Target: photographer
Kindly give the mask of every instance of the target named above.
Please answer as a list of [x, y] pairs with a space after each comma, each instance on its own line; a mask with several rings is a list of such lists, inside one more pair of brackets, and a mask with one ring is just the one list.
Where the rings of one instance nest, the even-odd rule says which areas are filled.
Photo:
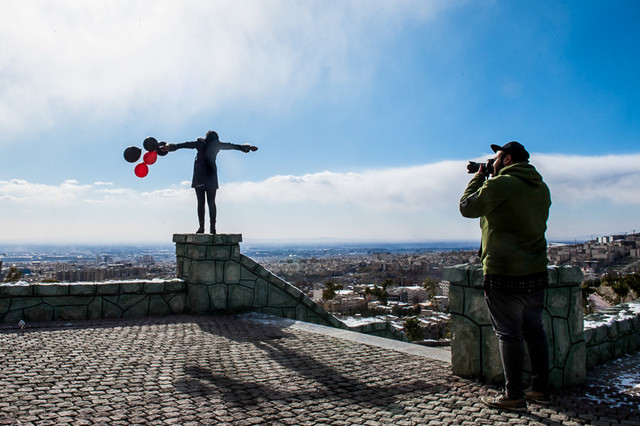
[[[495, 154], [493, 164], [481, 165], [469, 184], [460, 201], [460, 211], [464, 217], [479, 218], [482, 231], [480, 255], [483, 264], [485, 297], [494, 330], [498, 337], [506, 390], [505, 395], [496, 398], [482, 397], [482, 401], [490, 407], [515, 411], [527, 411], [525, 398], [544, 404], [549, 402], [548, 388], [549, 360], [547, 339], [542, 324], [545, 289], [548, 284], [547, 260], [545, 232], [551, 202], [549, 190], [541, 176], [529, 162], [529, 154], [520, 143], [513, 141], [503, 146], [490, 145]], [[532, 389], [524, 394], [522, 377], [524, 360], [523, 340], [527, 342], [532, 370]], [[494, 169], [488, 174], [489, 165]]]

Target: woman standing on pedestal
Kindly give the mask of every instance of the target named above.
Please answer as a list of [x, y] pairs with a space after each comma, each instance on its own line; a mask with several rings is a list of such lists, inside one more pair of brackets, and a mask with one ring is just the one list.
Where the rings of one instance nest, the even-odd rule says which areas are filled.
[[220, 141], [218, 135], [215, 131], [209, 130], [204, 138], [199, 138], [194, 142], [172, 143], [164, 145], [161, 149], [172, 152], [182, 148], [187, 148], [196, 149], [197, 153], [194, 164], [192, 183], [191, 187], [195, 189], [197, 200], [197, 211], [199, 223], [199, 227], [196, 233], [204, 233], [205, 225], [205, 197], [209, 208], [210, 228], [210, 234], [216, 234], [216, 211], [215, 198], [218, 187], [218, 180], [216, 162], [217, 153], [221, 150], [239, 150], [247, 153], [251, 151], [255, 151], [259, 148], [246, 144], [242, 145], [224, 142]]

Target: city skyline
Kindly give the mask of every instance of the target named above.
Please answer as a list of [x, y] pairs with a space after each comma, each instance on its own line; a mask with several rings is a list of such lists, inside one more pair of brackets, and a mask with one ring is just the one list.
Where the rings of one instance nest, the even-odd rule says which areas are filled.
[[459, 216], [457, 203], [470, 177], [466, 172], [467, 160], [482, 161], [492, 155], [489, 144], [518, 140], [527, 147], [553, 194], [547, 239], [557, 241], [634, 231], [640, 214], [640, 109], [637, 48], [640, 5], [632, 1], [563, 3], [398, 1], [358, 2], [164, 2], [6, 2], [0, 21], [1, 48], [0, 101], [0, 243], [103, 244], [169, 243], [173, 234], [196, 231], [195, 197], [189, 186], [194, 152], [186, 149], [160, 158], [144, 179], [137, 178], [121, 154], [128, 145], [141, 146], [145, 136], [176, 142], [192, 140], [214, 128], [223, 140], [259, 146], [255, 153], [224, 152], [219, 155], [218, 232], [243, 234], [244, 241], [479, 241], [479, 223]]

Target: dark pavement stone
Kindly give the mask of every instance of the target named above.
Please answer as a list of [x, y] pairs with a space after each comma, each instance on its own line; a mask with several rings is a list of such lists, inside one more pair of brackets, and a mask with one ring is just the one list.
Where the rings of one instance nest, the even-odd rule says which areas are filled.
[[497, 389], [451, 375], [449, 363], [311, 332], [274, 321], [261, 323], [241, 316], [173, 316], [169, 317], [75, 323], [71, 325], [53, 323], [41, 328], [29, 328], [23, 331], [5, 328], [0, 330], [0, 424], [215, 424], [252, 425], [261, 424], [302, 425], [331, 424], [335, 425], [504, 424], [633, 424], [638, 419], [639, 389], [612, 385], [617, 370], [637, 370], [640, 355], [629, 356], [590, 373], [588, 383], [555, 394], [550, 407], [530, 404], [528, 413], [506, 413], [486, 408], [478, 398]]

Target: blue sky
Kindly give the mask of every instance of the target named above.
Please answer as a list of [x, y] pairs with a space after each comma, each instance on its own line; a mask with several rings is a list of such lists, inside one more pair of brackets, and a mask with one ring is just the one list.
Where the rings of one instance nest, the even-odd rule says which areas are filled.
[[184, 149], [160, 158], [144, 179], [137, 178], [121, 154], [128, 145], [141, 146], [145, 136], [176, 142], [192, 140], [214, 128], [223, 140], [260, 146], [256, 153], [222, 152], [219, 157], [218, 231], [243, 234], [246, 241], [291, 240], [389, 241], [478, 240], [478, 222], [460, 217], [456, 204], [468, 181], [465, 162], [489, 157], [489, 144], [522, 141], [550, 187], [553, 201], [548, 233], [549, 240], [576, 239], [640, 229], [640, 25], [640, 4], [636, 1], [227, 1], [46, 1], [12, 2], [2, 0], [0, 27], [0, 242], [50, 242], [115, 243], [170, 242], [172, 234], [196, 230], [195, 198], [189, 185], [195, 152]]

